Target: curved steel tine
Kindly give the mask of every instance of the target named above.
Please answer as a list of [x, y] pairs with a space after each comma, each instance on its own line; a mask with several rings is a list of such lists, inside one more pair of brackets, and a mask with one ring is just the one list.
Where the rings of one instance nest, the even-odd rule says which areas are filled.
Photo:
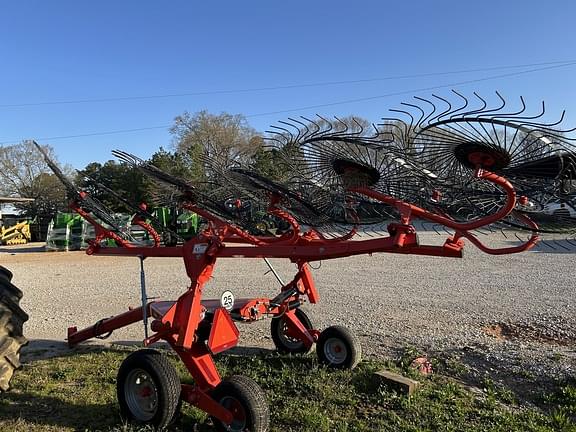
[[444, 117], [448, 116], [452, 110], [452, 106], [448, 100], [434, 94], [432, 94], [432, 96], [442, 101], [448, 106], [446, 110], [442, 112], [436, 117], [434, 118], [433, 123], [439, 122], [443, 120], [443, 116]]
[[526, 238], [523, 238], [518, 235], [518, 233], [515, 233], [515, 236], [519, 241], [524, 242], [526, 241]]
[[287, 142], [292, 142], [294, 141], [293, 137], [294, 138], [290, 130], [287, 129], [279, 126], [273, 125], [269, 127], [283, 131], [286, 135], [285, 135], [287, 138]]
[[401, 138], [402, 141], [405, 147], [409, 147], [410, 137], [410, 131], [414, 129], [415, 119], [411, 113], [406, 111], [394, 109], [389, 109], [389, 111], [393, 112], [397, 112], [406, 114], [410, 119], [410, 123], [408, 124], [405, 123], [403, 134]]
[[478, 113], [481, 113], [485, 111], [487, 107], [487, 101], [478, 94], [477, 92], [473, 92], [473, 95], [480, 101], [481, 105], [479, 108], [463, 113], [462, 112], [462, 117], [473, 116]]
[[334, 116], [334, 118], [337, 122], [343, 126], [343, 129], [335, 132], [334, 135], [338, 135], [339, 136], [348, 134], [349, 126], [348, 124], [336, 116]]
[[321, 136], [325, 136], [330, 135], [333, 129], [333, 125], [331, 121], [330, 121], [318, 114], [315, 115], [323, 121], [326, 128], [327, 129], [322, 130], [320, 133]]
[[415, 123], [415, 119], [413, 115], [410, 112], [402, 110], [396, 109], [389, 109], [390, 112], [396, 112], [406, 114], [410, 119], [410, 128], [412, 128], [413, 127]]
[[554, 129], [549, 129], [560, 124], [564, 121], [564, 119], [566, 112], [564, 109], [561, 113], [560, 118], [556, 121], [552, 123], [527, 122], [522, 122], [522, 125], [531, 126], [537, 127], [543, 130], [550, 130], [556, 134], [560, 134], [572, 132], [576, 130], [576, 127], [571, 129], [566, 130]]
[[[505, 98], [501, 95], [499, 91], [496, 90], [495, 93], [500, 100], [502, 104], [501, 107], [502, 107], [501, 110], [503, 110], [506, 104], [506, 102]], [[498, 114], [497, 117], [500, 118], [504, 114]], [[521, 111], [516, 114], [519, 114], [524, 111], [522, 109]], [[493, 116], [496, 117], [496, 115]], [[486, 110], [485, 113], [487, 112]]]
[[475, 110], [474, 114], [475, 118], [488, 118], [492, 117], [491, 113], [495, 113], [501, 111], [506, 106], [506, 102], [504, 98], [500, 94], [497, 90], [495, 93], [502, 104], [493, 108], [487, 108], [487, 104], [485, 100], [476, 93], [474, 93], [482, 102], [484, 106], [482, 110]]
[[79, 198], [80, 192], [76, 186], [66, 177], [58, 165], [49, 157], [47, 152], [36, 141], [32, 140], [32, 142], [37, 149], [41, 154], [45, 162], [55, 175], [65, 187], [67, 191], [68, 198], [74, 197], [75, 199]]
[[[277, 149], [282, 146], [286, 144], [286, 139], [281, 139], [277, 138], [280, 137], [284, 138], [284, 136], [283, 135], [276, 132], [270, 131], [265, 131], [266, 134], [272, 134], [272, 136], [267, 136], [263, 137], [264, 143], [265, 141], [265, 146], [268, 148], [273, 148]], [[270, 144], [266, 144], [266, 143], [270, 142]]]
[[[301, 133], [300, 128], [298, 127], [293, 123], [280, 120], [281, 121], [277, 121], [281, 124], [283, 124], [289, 127], [291, 127], [297, 131], [297, 135], [295, 137], [292, 132], [290, 133], [291, 137], [291, 140], [295, 142], [299, 142], [300, 141]], [[293, 120], [289, 118], [289, 120], [291, 120], [292, 121]]]
[[[394, 142], [394, 138], [399, 137], [403, 144], [406, 136], [409, 136], [408, 125], [404, 121], [393, 118], [389, 118], [383, 117], [382, 120], [386, 122], [387, 120], [391, 123], [383, 123], [379, 125], [385, 129], [391, 129], [383, 133], [388, 133], [392, 135], [392, 139], [390, 142]], [[398, 135], [393, 131], [398, 129]]]
[[544, 105], [542, 101], [542, 109], [541, 113], [534, 116], [519, 116], [526, 111], [527, 107], [523, 96], [520, 96], [521, 105], [522, 107], [519, 111], [507, 114], [502, 113], [502, 114], [487, 116], [486, 117], [493, 119], [506, 119], [510, 118], [510, 119], [515, 121], [515, 123], [520, 123], [515, 120], [527, 120], [539, 118], [544, 114]]
[[352, 120], [358, 127], [359, 128], [357, 133], [354, 134], [361, 137], [364, 133], [364, 126], [358, 121], [356, 117], [352, 117]]
[[416, 126], [420, 127], [424, 124], [430, 120], [436, 111], [436, 106], [429, 100], [421, 97], [415, 96], [414, 97], [414, 98], [423, 102], [427, 103], [432, 106], [432, 110], [424, 119], [423, 118], [421, 123]]
[[309, 139], [313, 138], [319, 134], [321, 133], [321, 128], [319, 124], [314, 120], [308, 119], [307, 117], [303, 116], [301, 116], [301, 118], [309, 122], [309, 124], [314, 125], [316, 129], [315, 131], [311, 132], [310, 136], [308, 137]]
[[451, 92], [463, 99], [464, 105], [454, 110], [450, 113], [450, 119], [452, 119], [456, 118], [460, 115], [459, 112], [464, 110], [468, 107], [469, 103], [468, 99], [461, 94], [456, 91], [457, 90], [451, 89]]
[[418, 127], [421, 123], [421, 122], [425, 115], [425, 113], [423, 109], [417, 105], [403, 102], [401, 102], [401, 105], [406, 106], [408, 106], [413, 108], [420, 112], [420, 116], [418, 120], [414, 120], [413, 125], [414, 127]]
[[310, 131], [307, 125], [297, 119], [291, 118], [288, 119], [290, 120], [297, 124], [301, 125], [304, 129], [298, 128], [301, 134], [297, 137], [297, 141], [304, 139], [309, 135]]
[[[372, 128], [375, 135], [372, 136], [372, 138], [375, 142], [376, 144], [380, 143], [384, 143], [382, 144], [393, 142], [393, 135], [392, 133], [387, 131], [383, 132], [380, 131], [377, 124], [373, 123], [371, 123]], [[391, 135], [392, 135], [392, 137], [387, 139], [388, 138], [379, 138], [384, 135], [386, 134]]]

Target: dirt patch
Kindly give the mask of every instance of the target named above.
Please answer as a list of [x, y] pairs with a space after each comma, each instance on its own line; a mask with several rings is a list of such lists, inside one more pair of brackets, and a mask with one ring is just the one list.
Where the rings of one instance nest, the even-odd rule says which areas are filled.
[[541, 326], [519, 323], [501, 323], [492, 324], [482, 327], [482, 331], [487, 335], [501, 341], [510, 340], [514, 340], [530, 342], [536, 342], [554, 345], [567, 346], [576, 345], [576, 338], [573, 334], [551, 325], [552, 326]]

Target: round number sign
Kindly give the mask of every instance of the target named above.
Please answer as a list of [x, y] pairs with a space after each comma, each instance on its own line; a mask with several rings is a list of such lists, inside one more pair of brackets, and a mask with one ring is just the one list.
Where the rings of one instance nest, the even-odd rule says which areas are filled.
[[234, 296], [232, 292], [228, 290], [221, 295], [221, 306], [228, 310], [232, 310], [234, 305]]

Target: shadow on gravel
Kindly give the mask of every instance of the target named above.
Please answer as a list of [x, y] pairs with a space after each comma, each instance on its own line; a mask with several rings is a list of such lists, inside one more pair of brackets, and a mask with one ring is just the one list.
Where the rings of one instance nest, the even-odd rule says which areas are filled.
[[[144, 348], [141, 341], [123, 341], [83, 343], [71, 348], [68, 346], [67, 342], [63, 341], [44, 339], [33, 339], [21, 350], [21, 359], [22, 363], [28, 363], [36, 361], [58, 357], [65, 357], [100, 351], [130, 352], [133, 349]], [[237, 346], [227, 351], [223, 355], [240, 356], [244, 357], [270, 355], [277, 352], [274, 350], [264, 348], [244, 346]], [[151, 348], [163, 350], [171, 350], [170, 346], [164, 342], [159, 342], [151, 346]]]
[[[559, 393], [564, 386], [576, 380], [576, 376], [570, 367], [560, 374], [552, 370], [549, 364], [541, 364], [537, 361], [531, 362], [513, 355], [503, 356], [486, 347], [476, 346], [445, 351], [441, 353], [436, 353], [434, 357], [440, 360], [441, 365], [438, 369], [440, 373], [455, 378], [469, 390], [475, 393], [494, 398], [506, 404], [535, 405], [545, 410], [553, 410], [549, 400], [550, 396]], [[516, 348], [511, 345], [508, 349], [512, 354]], [[565, 361], [569, 363], [570, 359], [566, 357]]]
[[45, 245], [39, 246], [4, 246], [0, 247], [0, 253], [16, 254], [31, 253], [45, 252]]
[[[29, 341], [28, 345], [22, 348], [20, 359], [22, 363], [30, 363], [36, 361], [49, 359], [53, 358], [74, 356], [94, 352], [106, 351], [119, 352], [124, 352], [128, 353], [132, 350], [128, 347], [135, 347], [143, 345], [135, 342], [125, 343], [120, 342], [108, 343], [87, 343], [81, 344], [72, 348], [68, 346], [67, 342], [63, 341], [44, 339], [34, 339]], [[168, 344], [155, 344], [154, 347], [159, 349], [168, 348]]]
[[541, 253], [560, 254], [576, 254], [576, 241], [572, 240], [541, 240], [537, 245], [532, 251], [533, 252]]
[[545, 374], [537, 374], [528, 370], [522, 370], [522, 366], [516, 365], [516, 370], [512, 371], [510, 366], [487, 358], [484, 352], [468, 352], [463, 356], [462, 361], [471, 367], [471, 373], [466, 374], [462, 377], [466, 383], [479, 388], [486, 394], [493, 394], [499, 399], [503, 399], [507, 404], [516, 401], [521, 403], [530, 402], [542, 407], [542, 397], [546, 394], [550, 394], [556, 391], [561, 384], [558, 380]]

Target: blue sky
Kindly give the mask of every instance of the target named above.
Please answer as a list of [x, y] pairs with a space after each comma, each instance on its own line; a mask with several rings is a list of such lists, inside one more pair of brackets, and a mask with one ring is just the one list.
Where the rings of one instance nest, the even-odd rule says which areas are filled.
[[[567, 109], [567, 125], [576, 126], [576, 65], [463, 85], [452, 84], [536, 68], [532, 67], [276, 90], [117, 101], [18, 106], [23, 104], [233, 90], [369, 79], [571, 60], [576, 60], [575, 3], [571, 1], [485, 1], [481, 2], [447, 1], [426, 2], [330, 1], [159, 2], [145, 1], [24, 1], [3, 2], [0, 8], [0, 143], [10, 143], [31, 137], [54, 146], [60, 161], [80, 169], [93, 160], [103, 162], [111, 158], [110, 151], [118, 147], [146, 158], [161, 146], [170, 148], [171, 138], [166, 128], [179, 113], [203, 110], [244, 114], [255, 129], [264, 130], [279, 120], [298, 115], [358, 115], [374, 122], [414, 95], [428, 97], [433, 91], [414, 91], [429, 87], [448, 86], [433, 92], [444, 96], [451, 87], [468, 94], [475, 90], [487, 96], [497, 89], [512, 100], [523, 94], [534, 109], [543, 99], [554, 116]], [[161, 128], [135, 132], [60, 139], [47, 138], [161, 126]], [[305, 107], [401, 92], [407, 94], [309, 109]], [[261, 115], [290, 109], [294, 112]]]

